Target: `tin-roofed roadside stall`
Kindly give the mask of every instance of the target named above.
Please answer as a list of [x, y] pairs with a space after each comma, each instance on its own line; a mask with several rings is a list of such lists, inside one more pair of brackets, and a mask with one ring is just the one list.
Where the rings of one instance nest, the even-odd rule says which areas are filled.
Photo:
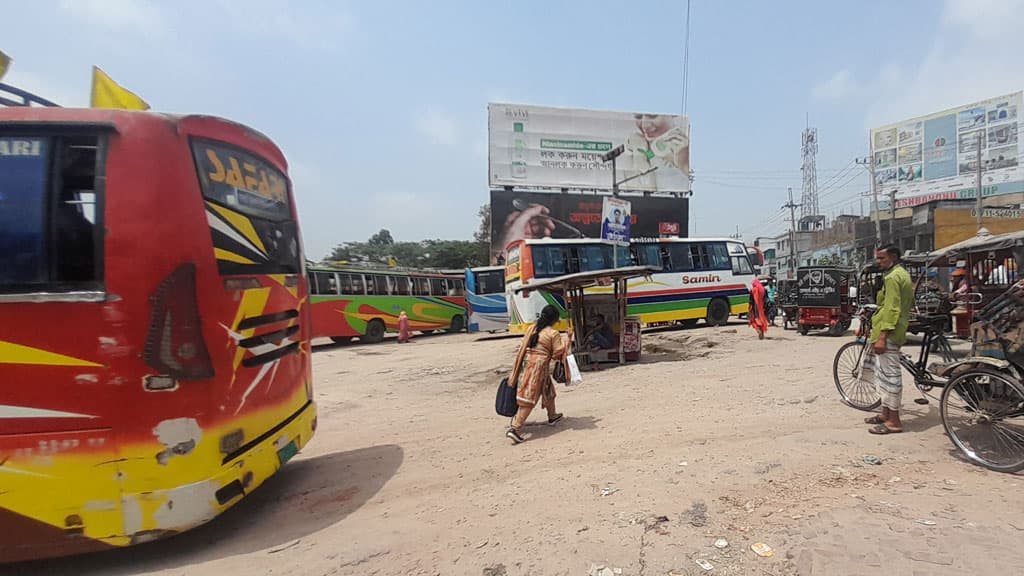
[[[648, 266], [631, 266], [627, 267], [582, 272], [543, 279], [534, 279], [526, 284], [512, 288], [512, 292], [526, 294], [536, 291], [548, 294], [564, 303], [567, 322], [574, 332], [573, 351], [581, 367], [599, 362], [620, 362], [639, 360], [641, 354], [640, 319], [626, 315], [628, 280], [651, 275], [659, 270]], [[597, 324], [598, 316], [602, 317], [613, 334], [603, 346], [596, 345], [592, 336]]]
[[960, 304], [952, 311], [957, 337], [968, 338], [976, 311], [986, 306], [1005, 292], [1022, 277], [1021, 268], [1024, 263], [1024, 231], [995, 235], [982, 228], [976, 236], [930, 253], [931, 267], [962, 269], [968, 281], [967, 295], [960, 295]]

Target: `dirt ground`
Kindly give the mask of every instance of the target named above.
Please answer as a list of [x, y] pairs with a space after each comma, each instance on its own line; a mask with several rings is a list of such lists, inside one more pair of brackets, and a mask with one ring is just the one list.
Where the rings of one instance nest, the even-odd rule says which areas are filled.
[[[320, 429], [302, 454], [256, 492], [213, 523], [176, 538], [112, 553], [9, 567], [10, 573], [114, 575], [118, 574], [417, 575], [660, 575], [675, 574], [812, 575], [931, 575], [1024, 573], [1024, 508], [1020, 476], [990, 472], [960, 460], [943, 431], [936, 404], [918, 407], [905, 392], [905, 434], [880, 437], [868, 434], [864, 414], [841, 405], [830, 376], [834, 351], [849, 338], [807, 337], [775, 328], [763, 342], [745, 325], [643, 333], [643, 362], [585, 373], [583, 385], [558, 388], [558, 406], [567, 416], [558, 426], [530, 425], [528, 442], [514, 447], [503, 435], [509, 420], [494, 415], [496, 383], [509, 368], [518, 340], [462, 334], [419, 337], [409, 344], [318, 346], [313, 354]], [[763, 542], [775, 551], [771, 558], [758, 557], [750, 548]], [[865, 464], [864, 456], [877, 456], [881, 465]], [[713, 546], [717, 538], [728, 541], [724, 550]], [[696, 561], [710, 562], [708, 573]]]

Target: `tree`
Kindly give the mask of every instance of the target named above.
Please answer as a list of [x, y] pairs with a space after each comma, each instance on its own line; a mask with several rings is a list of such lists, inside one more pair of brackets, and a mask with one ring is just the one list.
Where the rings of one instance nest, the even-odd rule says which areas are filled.
[[389, 230], [385, 229], [381, 229], [380, 231], [370, 237], [368, 241], [368, 244], [375, 246], [393, 245], [395, 242]]
[[337, 245], [327, 257], [326, 261], [355, 263], [368, 262], [383, 264], [394, 258], [398, 265], [416, 268], [433, 268], [456, 269], [486, 265], [489, 258], [488, 247], [490, 243], [477, 240], [426, 240], [419, 242], [395, 242], [389, 231], [383, 229], [364, 242], [345, 242]]
[[481, 261], [481, 265], [486, 265], [490, 263], [490, 246], [492, 234], [491, 209], [490, 203], [482, 204], [478, 211], [478, 216], [480, 220], [478, 229], [474, 235], [474, 239], [478, 247], [479, 253], [478, 259]]

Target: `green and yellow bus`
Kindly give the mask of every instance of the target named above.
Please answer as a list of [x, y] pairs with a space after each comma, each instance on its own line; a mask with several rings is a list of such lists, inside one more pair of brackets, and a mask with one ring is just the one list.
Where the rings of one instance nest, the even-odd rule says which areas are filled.
[[437, 330], [462, 331], [466, 326], [466, 307], [464, 278], [461, 272], [428, 271], [390, 267], [377, 269], [369, 266], [329, 266], [307, 268], [310, 291], [313, 338], [327, 337], [337, 342], [347, 342], [357, 337], [364, 343], [377, 343], [382, 341], [386, 332], [397, 332], [400, 312], [406, 312], [411, 330], [429, 333]]

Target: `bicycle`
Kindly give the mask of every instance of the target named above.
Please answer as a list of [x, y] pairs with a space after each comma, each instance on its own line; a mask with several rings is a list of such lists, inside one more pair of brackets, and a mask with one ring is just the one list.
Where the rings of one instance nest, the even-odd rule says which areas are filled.
[[[973, 357], [957, 362], [953, 360], [951, 347], [943, 334], [948, 318], [943, 314], [921, 314], [914, 317], [914, 329], [923, 335], [917, 362], [901, 352], [899, 364], [913, 376], [913, 383], [923, 397], [913, 399], [917, 404], [928, 405], [931, 391], [938, 387], [943, 389], [938, 399], [944, 430], [957, 449], [969, 460], [994, 471], [1015, 472], [1024, 469], [1024, 389], [1020, 367], [1007, 360], [987, 357]], [[843, 345], [837, 352], [833, 364], [834, 381], [844, 404], [860, 410], [873, 411], [882, 403], [871, 378], [865, 378], [866, 370], [873, 369], [873, 353], [868, 336], [871, 330], [871, 317], [878, 306], [865, 304], [858, 312], [860, 323], [857, 340]], [[928, 367], [928, 359], [934, 352], [948, 364]]]

